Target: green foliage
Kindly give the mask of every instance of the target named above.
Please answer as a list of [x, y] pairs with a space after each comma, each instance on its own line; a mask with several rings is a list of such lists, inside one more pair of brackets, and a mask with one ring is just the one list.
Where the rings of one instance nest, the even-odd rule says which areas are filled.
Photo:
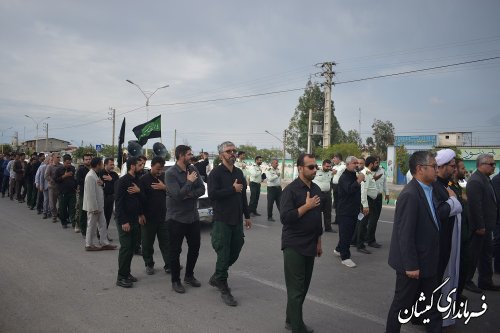
[[387, 151], [387, 147], [394, 144], [394, 137], [395, 129], [393, 125], [390, 121], [385, 121], [385, 122], [381, 120], [375, 119], [372, 125], [373, 132], [373, 136], [375, 141], [375, 152], [382, 160], [386, 160]]
[[359, 146], [360, 148], [362, 145], [362, 141], [359, 132], [356, 130], [349, 130], [347, 133], [345, 141], [345, 143], [353, 143]]
[[[307, 148], [309, 116], [309, 109], [313, 110], [313, 121], [317, 121], [323, 123], [324, 116], [323, 112], [325, 103], [324, 95], [318, 84], [309, 81], [306, 87], [303, 95], [299, 98], [299, 102], [289, 122], [287, 133], [286, 142], [287, 152], [295, 159], [301, 152], [305, 152]], [[331, 134], [331, 139], [332, 143], [344, 142], [346, 136], [340, 127], [338, 121], [333, 112], [334, 106], [332, 101]], [[313, 149], [322, 145], [322, 136], [315, 134], [312, 138], [312, 145]]]
[[84, 147], [80, 147], [76, 149], [72, 156], [74, 160], [75, 159], [82, 159], [84, 155], [85, 154], [89, 153], [93, 155], [93, 156], [97, 156], [97, 152], [93, 146], [91, 145]]
[[400, 169], [403, 175], [406, 175], [409, 169], [409, 161], [410, 155], [404, 146], [405, 145], [400, 145], [402, 146], [396, 147], [396, 163], [397, 165]]
[[4, 153], [4, 154], [9, 153], [11, 153], [13, 150], [12, 146], [9, 144], [2, 144], [0, 147], [0, 151]]
[[263, 160], [265, 161], [269, 161], [274, 158], [278, 158], [278, 159], [282, 158], [283, 152], [282, 154], [282, 150], [276, 148], [266, 149], [259, 149], [255, 146], [251, 145], [240, 145], [237, 150], [245, 151], [246, 155], [246, 159], [253, 159], [257, 156], [262, 156]]
[[352, 156], [361, 157], [361, 151], [359, 147], [356, 143], [338, 143], [340, 144], [331, 145], [327, 148], [318, 147], [315, 151], [316, 155], [323, 160], [326, 159], [331, 159], [335, 153], [341, 153], [344, 159], [348, 156]]
[[102, 150], [98, 153], [101, 155], [105, 157], [109, 157], [116, 158], [117, 156], [118, 151], [118, 147], [116, 146], [104, 144], [102, 147]]

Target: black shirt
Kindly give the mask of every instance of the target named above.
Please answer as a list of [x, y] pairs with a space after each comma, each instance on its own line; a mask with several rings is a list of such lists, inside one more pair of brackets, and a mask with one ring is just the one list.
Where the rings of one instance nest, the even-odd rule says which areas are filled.
[[281, 223], [283, 224], [282, 233], [282, 242], [281, 249], [292, 248], [300, 254], [306, 256], [316, 256], [318, 239], [323, 232], [322, 225], [321, 205], [306, 212], [303, 216], [299, 217], [298, 208], [304, 205], [306, 200], [307, 192], [309, 192], [311, 197], [317, 195], [321, 198], [322, 192], [318, 185], [312, 182], [310, 189], [299, 177], [283, 189], [280, 205]]
[[336, 210], [337, 215], [342, 216], [349, 216], [353, 217], [357, 216], [360, 212], [361, 208], [361, 187], [357, 180], [356, 171], [350, 171], [346, 169], [343, 173], [339, 179], [337, 190], [338, 190], [338, 204]]
[[[237, 225], [238, 223], [242, 223], [242, 216], [244, 215], [246, 219], [250, 218], [246, 193], [247, 184], [242, 170], [234, 166], [232, 172], [222, 164], [211, 170], [208, 181], [208, 195], [213, 204], [214, 214], [214, 220], [226, 223], [230, 225]], [[241, 193], [235, 191], [233, 184], [236, 179], [239, 184], [243, 184], [243, 188]]]
[[157, 190], [152, 188], [151, 185], [154, 183], [159, 183], [159, 179], [155, 177], [149, 172], [140, 178], [139, 185], [141, 191], [141, 197], [142, 207], [144, 214], [146, 218], [146, 223], [157, 223], [165, 221], [166, 211], [166, 205], [165, 198], [166, 194], [165, 190]]
[[206, 179], [207, 175], [206, 169], [209, 164], [209, 160], [207, 157], [206, 159], [199, 161], [193, 165], [197, 168], [198, 172], [198, 174], [204, 178], [202, 179]]
[[141, 194], [137, 193], [129, 194], [127, 190], [133, 184], [137, 184], [137, 180], [128, 173], [117, 180], [117, 187], [115, 195], [115, 218], [118, 224], [120, 225], [128, 223], [134, 224], [138, 224], [138, 216], [142, 214], [141, 198]]
[[[75, 174], [75, 170], [74, 166], [70, 165], [72, 166], [66, 167], [62, 166], [57, 169], [55, 173], [55, 181], [58, 187], [59, 192], [65, 194], [67, 194], [76, 193], [77, 183], [76, 185]], [[63, 175], [67, 172], [72, 172], [72, 176], [67, 177], [63, 178]]]
[[[112, 171], [109, 172], [104, 169], [98, 174], [99, 178], [103, 181], [104, 185], [104, 195], [113, 195], [115, 191], [115, 187], [116, 183], [119, 178], [118, 174], [116, 172]], [[104, 177], [105, 175], [110, 176], [113, 178], [111, 180], [107, 180], [103, 179], [103, 175]]]
[[90, 169], [84, 165], [80, 165], [76, 173], [76, 180], [81, 198], [83, 198], [84, 190], [84, 185], [86, 176]]

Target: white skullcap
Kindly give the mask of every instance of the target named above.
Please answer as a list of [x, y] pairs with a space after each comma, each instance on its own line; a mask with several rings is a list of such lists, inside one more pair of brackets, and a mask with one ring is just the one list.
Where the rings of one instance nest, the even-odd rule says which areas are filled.
[[435, 158], [438, 166], [440, 166], [444, 165], [448, 163], [453, 159], [454, 159], [456, 155], [454, 151], [451, 149], [443, 149], [438, 151]]

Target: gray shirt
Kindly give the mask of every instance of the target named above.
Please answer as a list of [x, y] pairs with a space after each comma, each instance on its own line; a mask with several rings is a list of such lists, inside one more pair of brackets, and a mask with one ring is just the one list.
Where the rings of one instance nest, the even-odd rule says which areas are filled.
[[[197, 208], [197, 199], [205, 193], [205, 186], [200, 176], [198, 178], [194, 183], [187, 180], [187, 172], [183, 171], [177, 164], [167, 170], [165, 174], [165, 184], [167, 188], [166, 193], [166, 205], [167, 209], [166, 216], [166, 220], [174, 220], [183, 223], [192, 223], [200, 219]], [[197, 172], [199, 176], [198, 170], [194, 166], [190, 165], [189, 170]]]

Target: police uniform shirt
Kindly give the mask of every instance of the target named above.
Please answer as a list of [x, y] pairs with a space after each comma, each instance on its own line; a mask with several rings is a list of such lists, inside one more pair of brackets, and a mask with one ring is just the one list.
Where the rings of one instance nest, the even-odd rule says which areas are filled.
[[325, 171], [323, 169], [319, 169], [321, 170], [318, 170], [314, 179], [313, 182], [319, 186], [322, 192], [326, 192], [330, 191], [331, 187], [331, 184], [333, 177], [331, 170]]

